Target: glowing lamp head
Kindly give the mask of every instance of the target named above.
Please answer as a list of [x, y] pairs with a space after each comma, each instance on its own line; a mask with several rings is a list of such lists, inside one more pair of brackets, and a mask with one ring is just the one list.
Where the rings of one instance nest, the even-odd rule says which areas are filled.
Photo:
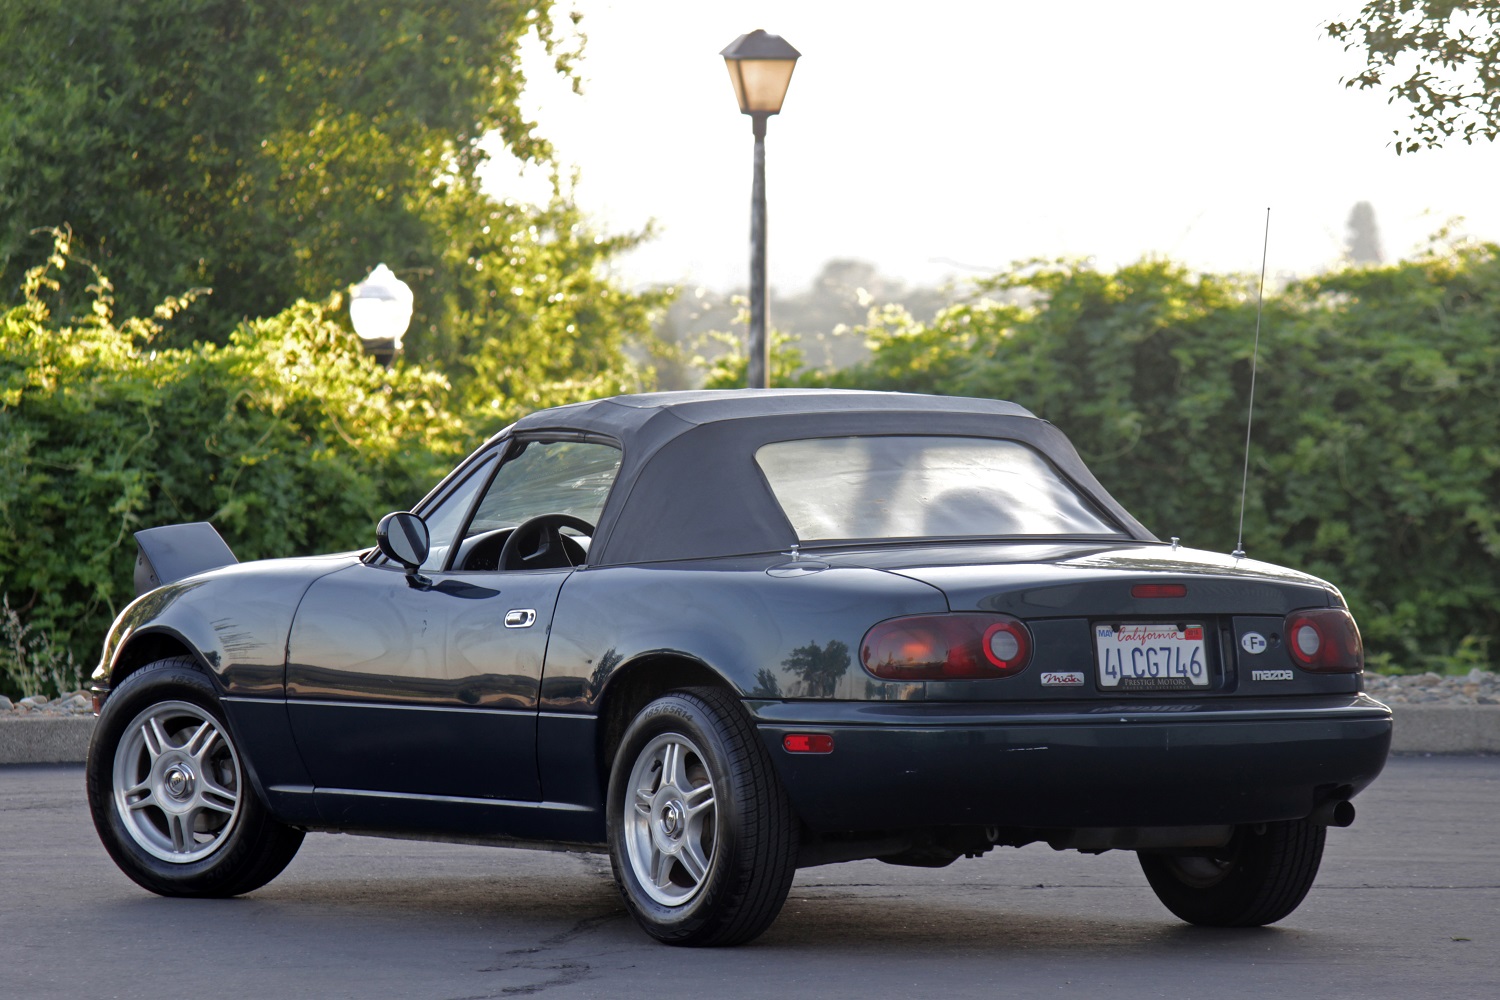
[[738, 38], [722, 51], [742, 114], [769, 115], [779, 113], [797, 60], [801, 54], [780, 37], [758, 29]]
[[413, 296], [411, 288], [382, 263], [375, 268], [366, 279], [352, 288], [350, 302], [350, 318], [357, 334], [369, 346], [386, 343], [395, 351], [401, 350], [401, 341], [410, 323], [413, 310]]

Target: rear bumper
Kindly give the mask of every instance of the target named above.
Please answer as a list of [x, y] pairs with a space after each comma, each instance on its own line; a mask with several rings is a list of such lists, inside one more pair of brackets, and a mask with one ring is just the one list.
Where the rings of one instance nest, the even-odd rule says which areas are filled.
[[[1097, 706], [1005, 706], [952, 703], [746, 702], [796, 811], [811, 828], [819, 832], [916, 829], [946, 826], [988, 826], [1035, 829], [1243, 824], [1302, 818], [1327, 799], [1350, 797], [1372, 782], [1384, 766], [1393, 732], [1390, 709], [1362, 695], [1313, 698], [1241, 700], [1229, 709], [1180, 703]], [[829, 754], [792, 754], [783, 749], [783, 737], [794, 732], [831, 734], [835, 749]]]

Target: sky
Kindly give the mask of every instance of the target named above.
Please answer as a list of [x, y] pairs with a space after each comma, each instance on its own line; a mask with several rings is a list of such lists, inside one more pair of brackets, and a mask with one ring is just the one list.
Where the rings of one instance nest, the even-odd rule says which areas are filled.
[[[1076, 0], [1066, 3], [1002, 0], [760, 0], [558, 0], [558, 12], [578, 11], [586, 36], [582, 97], [557, 78], [536, 46], [528, 51], [526, 109], [578, 179], [573, 196], [594, 223], [613, 234], [654, 226], [656, 236], [613, 266], [627, 284], [743, 288], [748, 281], [752, 121], [739, 113], [720, 51], [741, 34], [762, 27], [801, 51], [781, 115], [770, 119], [767, 137], [768, 281], [782, 295], [803, 291], [831, 258], [866, 259], [885, 274], [919, 286], [993, 273], [1026, 258], [1074, 257], [1111, 269], [1151, 254], [1214, 272], [1257, 272], [1270, 208], [1267, 262], [1272, 278], [1315, 273], [1336, 264], [1345, 250], [1349, 211], [1358, 200], [1372, 202], [1387, 260], [1414, 255], [1440, 230], [1500, 241], [1500, 147], [1485, 143], [1397, 156], [1391, 141], [1409, 113], [1380, 92], [1348, 90], [1339, 81], [1363, 68], [1322, 26], [1358, 11], [1351, 0], [1267, 0], [1234, 4], [1196, 0]], [[542, 179], [498, 158], [486, 182], [501, 196], [538, 198]]]

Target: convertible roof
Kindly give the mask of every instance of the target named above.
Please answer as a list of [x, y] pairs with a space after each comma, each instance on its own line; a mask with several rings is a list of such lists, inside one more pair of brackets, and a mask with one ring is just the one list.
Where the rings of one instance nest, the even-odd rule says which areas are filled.
[[956, 413], [1034, 417], [1029, 411], [1015, 403], [996, 400], [871, 391], [820, 389], [762, 389], [754, 390], [698, 390], [625, 395], [567, 405], [530, 414], [513, 425], [516, 431], [557, 428], [586, 429], [643, 447], [654, 448], [696, 426], [732, 420], [768, 417], [804, 417], [809, 428], [815, 429], [820, 416], [853, 412], [894, 415], [905, 414]]
[[927, 434], [1006, 438], [1024, 442], [1037, 449], [1137, 539], [1154, 538], [1102, 488], [1060, 431], [1018, 404], [996, 400], [848, 390], [770, 389], [672, 392], [620, 396], [543, 410], [523, 418], [509, 428], [510, 434], [580, 433], [605, 436], [620, 443], [624, 453], [617, 482], [597, 528], [589, 560], [593, 566], [786, 551], [798, 539], [753, 460], [758, 447], [775, 441], [859, 435]]

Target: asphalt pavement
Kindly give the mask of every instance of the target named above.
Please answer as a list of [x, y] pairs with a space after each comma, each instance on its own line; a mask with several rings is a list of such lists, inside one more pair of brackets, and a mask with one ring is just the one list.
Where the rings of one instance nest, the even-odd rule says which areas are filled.
[[552, 998], [775, 997], [860, 998], [1291, 998], [1494, 998], [1500, 995], [1500, 756], [1398, 756], [1357, 803], [1356, 825], [1331, 831], [1322, 873], [1303, 907], [1275, 927], [1243, 931], [1204, 930], [1180, 924], [1156, 902], [1130, 853], [1093, 857], [1032, 846], [928, 871], [861, 862], [800, 871], [781, 919], [751, 946], [722, 950], [677, 950], [650, 942], [626, 917], [602, 857], [311, 834], [288, 871], [264, 889], [236, 900], [195, 901], [160, 899], [131, 884], [109, 861], [91, 829], [78, 765], [0, 766], [0, 999], [225, 996], [449, 1000], [535, 996]]

